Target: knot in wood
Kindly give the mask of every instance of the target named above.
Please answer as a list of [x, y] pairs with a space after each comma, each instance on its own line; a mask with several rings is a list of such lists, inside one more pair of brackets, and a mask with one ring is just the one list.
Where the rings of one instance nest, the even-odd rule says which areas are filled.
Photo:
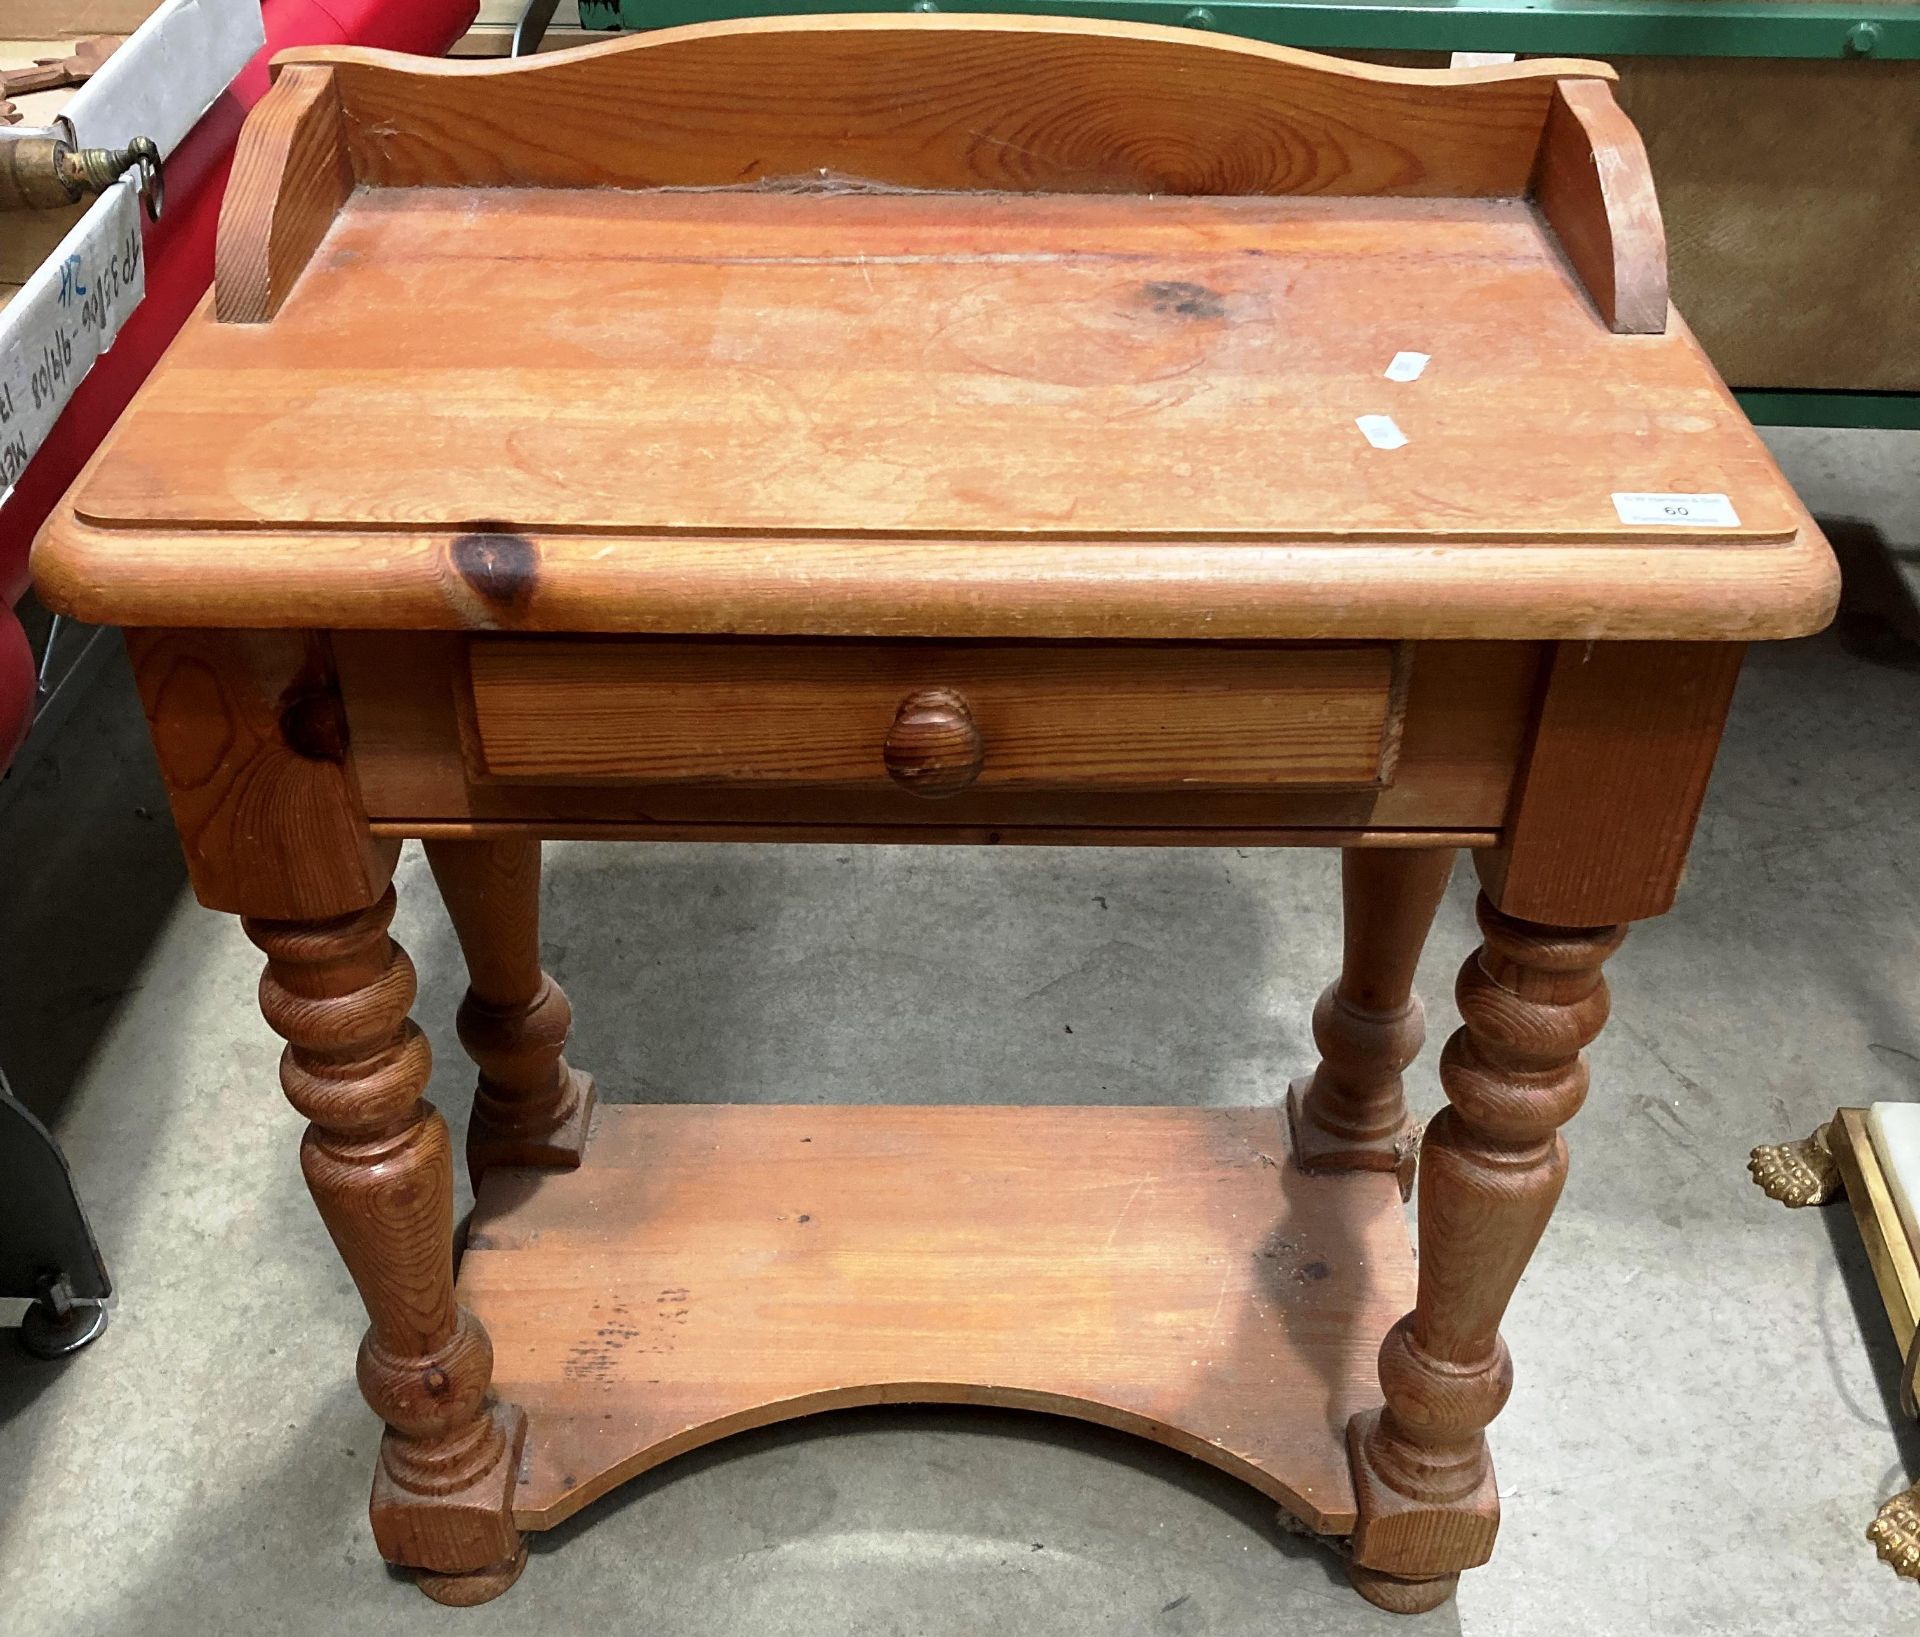
[[521, 612], [530, 604], [537, 585], [540, 559], [537, 545], [523, 535], [498, 526], [477, 528], [454, 539], [448, 553], [457, 575], [491, 610]]
[[348, 723], [344, 703], [331, 684], [318, 684], [296, 693], [283, 704], [280, 717], [280, 736], [292, 751], [304, 759], [338, 765], [345, 761], [349, 740]]

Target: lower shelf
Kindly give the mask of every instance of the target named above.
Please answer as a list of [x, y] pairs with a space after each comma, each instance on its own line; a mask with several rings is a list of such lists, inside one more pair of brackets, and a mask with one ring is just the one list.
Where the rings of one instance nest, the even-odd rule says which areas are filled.
[[1414, 1300], [1412, 1258], [1395, 1177], [1372, 1171], [1309, 1178], [1290, 1165], [1284, 1111], [1260, 1109], [664, 1106], [603, 1106], [578, 1172], [495, 1171], [483, 1182], [461, 1268], [459, 1292], [492, 1334], [496, 1391], [530, 1417], [514, 1516], [522, 1529], [549, 1528], [632, 1476], [727, 1434], [823, 1410], [880, 1403], [975, 1403], [1049, 1411], [1136, 1433], [1210, 1462], [1267, 1494], [1318, 1533], [1348, 1533], [1355, 1518], [1343, 1433], [1350, 1414], [1380, 1402], [1374, 1362], [1381, 1337]]

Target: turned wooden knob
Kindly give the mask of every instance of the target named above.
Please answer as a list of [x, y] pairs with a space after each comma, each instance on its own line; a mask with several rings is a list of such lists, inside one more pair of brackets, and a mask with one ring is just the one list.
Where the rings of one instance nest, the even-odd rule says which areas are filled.
[[974, 782], [984, 761], [984, 742], [965, 699], [954, 690], [933, 687], [910, 694], [899, 707], [884, 743], [884, 760], [889, 776], [903, 788], [920, 797], [935, 798], [956, 794]]

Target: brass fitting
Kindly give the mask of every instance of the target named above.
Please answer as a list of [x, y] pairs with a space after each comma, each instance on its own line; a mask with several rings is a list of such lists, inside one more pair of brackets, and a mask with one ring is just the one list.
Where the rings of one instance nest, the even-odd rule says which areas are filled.
[[158, 219], [162, 204], [162, 164], [158, 147], [147, 137], [136, 137], [124, 149], [79, 148], [71, 123], [63, 117], [48, 129], [0, 128], [0, 211], [24, 209], [58, 209], [103, 191], [128, 171], [140, 169], [142, 197], [151, 218]]

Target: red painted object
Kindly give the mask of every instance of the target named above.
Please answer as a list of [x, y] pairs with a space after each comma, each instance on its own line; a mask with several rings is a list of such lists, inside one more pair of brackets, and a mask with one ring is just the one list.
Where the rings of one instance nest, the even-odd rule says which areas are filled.
[[147, 295], [73, 396], [0, 511], [0, 769], [11, 758], [31, 716], [34, 676], [28, 648], [11, 608], [26, 588], [28, 549], [41, 523], [119, 415], [211, 282], [217, 219], [238, 133], [248, 111], [269, 88], [268, 62], [281, 49], [307, 44], [352, 43], [438, 56], [466, 31], [476, 14], [478, 0], [264, 0], [266, 43], [165, 162], [166, 206], [162, 221], [145, 225]]

